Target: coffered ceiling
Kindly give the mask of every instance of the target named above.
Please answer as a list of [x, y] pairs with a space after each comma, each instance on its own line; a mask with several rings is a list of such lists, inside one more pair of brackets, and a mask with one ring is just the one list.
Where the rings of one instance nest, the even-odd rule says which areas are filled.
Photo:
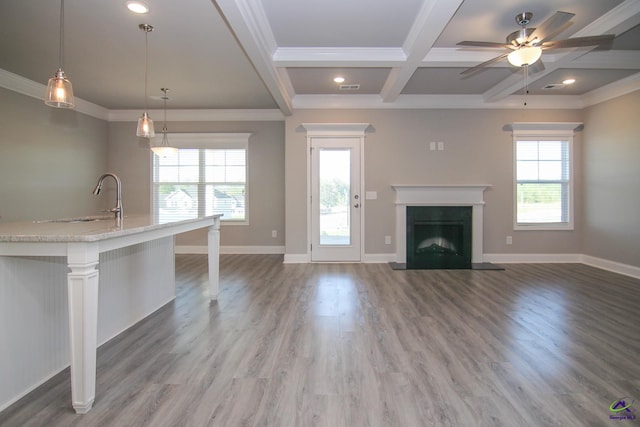
[[[529, 74], [528, 108], [579, 108], [609, 97], [640, 89], [640, 0], [278, 0], [145, 0], [151, 12], [137, 16], [126, 9], [124, 0], [65, 0], [65, 48], [64, 69], [73, 84], [76, 97], [107, 110], [143, 109], [144, 105], [144, 33], [137, 26], [144, 22], [156, 27], [149, 35], [149, 109], [161, 108], [160, 87], [169, 87], [169, 109], [278, 109], [286, 116], [298, 108], [514, 108], [523, 106], [524, 71], [502, 60], [472, 75], [461, 75], [463, 70], [505, 53], [505, 49], [460, 47], [457, 43], [464, 40], [503, 42], [508, 34], [518, 29], [514, 16], [525, 11], [534, 13], [529, 27], [536, 27], [559, 11], [574, 13], [570, 26], [555, 36], [553, 40], [607, 34], [617, 35], [613, 43], [605, 48], [556, 49], [543, 52], [544, 71]], [[4, 0], [0, 4], [0, 85], [34, 96], [58, 67], [58, 1]], [[332, 79], [339, 75], [345, 78], [343, 91]], [[568, 77], [577, 79], [573, 85], [560, 84]]]

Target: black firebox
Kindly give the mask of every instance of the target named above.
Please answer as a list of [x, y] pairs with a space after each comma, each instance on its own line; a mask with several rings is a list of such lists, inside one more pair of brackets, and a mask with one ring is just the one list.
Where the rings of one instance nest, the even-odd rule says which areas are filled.
[[406, 269], [471, 269], [472, 225], [472, 206], [408, 206], [406, 210], [407, 214]]

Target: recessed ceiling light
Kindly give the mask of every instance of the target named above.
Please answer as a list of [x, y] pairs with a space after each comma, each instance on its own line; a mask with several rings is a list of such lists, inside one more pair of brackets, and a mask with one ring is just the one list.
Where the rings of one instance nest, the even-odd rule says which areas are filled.
[[145, 4], [141, 2], [137, 1], [126, 1], [126, 6], [131, 12], [139, 14], [144, 14], [149, 12], [149, 7]]
[[575, 83], [576, 79], [572, 78], [568, 78], [570, 79], [566, 79], [562, 81], [563, 84], [568, 85]]
[[345, 80], [345, 78], [340, 76], [336, 77], [332, 80], [336, 83], [343, 83]]

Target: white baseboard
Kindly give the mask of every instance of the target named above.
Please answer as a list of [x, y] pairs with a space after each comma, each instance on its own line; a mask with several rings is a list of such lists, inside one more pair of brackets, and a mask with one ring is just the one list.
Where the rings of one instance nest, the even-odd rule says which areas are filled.
[[385, 254], [364, 254], [362, 261], [364, 263], [386, 263], [395, 261], [396, 257], [396, 253], [389, 253]]
[[595, 257], [587, 255], [582, 255], [582, 263], [587, 265], [606, 270], [640, 279], [640, 267], [633, 266], [617, 262]]
[[284, 263], [287, 264], [310, 263], [311, 262], [309, 254], [286, 254], [285, 252], [284, 259]]
[[[284, 254], [285, 249], [284, 246], [220, 246], [220, 254]], [[180, 245], [175, 247], [175, 254], [207, 254], [208, 252], [207, 246], [203, 245]]]
[[[361, 263], [385, 263], [390, 262], [395, 260], [395, 253], [391, 254], [364, 254]], [[310, 254], [285, 254], [284, 259], [284, 263], [292, 264], [299, 263], [311, 263]]]
[[220, 254], [285, 254], [285, 246], [220, 246]]
[[536, 254], [532, 253], [522, 254], [489, 254], [485, 253], [483, 256], [483, 262], [502, 263], [582, 263], [582, 254], [566, 254], [562, 253], [548, 254]]
[[515, 263], [580, 263], [624, 275], [640, 279], [640, 267], [634, 266], [583, 254], [484, 254], [483, 259], [486, 262], [490, 262], [502, 264]]
[[[483, 261], [502, 264], [517, 263], [581, 263], [598, 268], [640, 279], [640, 267], [630, 265], [582, 254], [566, 254], [562, 253], [548, 254], [521, 254], [487, 254], [483, 254]], [[284, 264], [307, 263], [311, 262], [309, 254], [285, 254], [285, 246], [220, 246], [220, 254], [284, 254]], [[395, 261], [395, 253], [387, 254], [363, 254], [362, 263], [385, 263]], [[208, 254], [207, 246], [197, 245], [183, 245], [175, 247], [175, 253], [180, 254]]]

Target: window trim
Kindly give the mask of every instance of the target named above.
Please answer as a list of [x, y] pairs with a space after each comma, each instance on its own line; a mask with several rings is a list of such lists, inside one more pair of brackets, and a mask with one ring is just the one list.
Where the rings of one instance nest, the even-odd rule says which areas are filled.
[[[245, 149], [246, 164], [245, 191], [245, 220], [240, 220], [224, 219], [224, 216], [220, 218], [221, 226], [225, 226], [250, 225], [249, 213], [250, 209], [249, 196], [250, 192], [249, 185], [249, 139], [253, 133], [167, 133], [170, 145], [179, 149]], [[154, 184], [153, 153], [151, 153], [150, 161], [151, 165], [150, 170], [150, 207], [153, 212], [154, 208], [153, 201]]]
[[[513, 227], [514, 231], [532, 230], [539, 231], [545, 230], [566, 231], [574, 230], [574, 201], [575, 197], [574, 184], [574, 142], [575, 130], [580, 129], [583, 123], [575, 122], [559, 122], [537, 123], [532, 122], [530, 123], [515, 123], [511, 124], [512, 134], [512, 160], [513, 174], [512, 181], [513, 189], [512, 193], [513, 201]], [[560, 223], [517, 223], [517, 141], [522, 141], [531, 140], [535, 141], [556, 140], [568, 141], [569, 158], [568, 161], [569, 174], [568, 197], [568, 221]]]

